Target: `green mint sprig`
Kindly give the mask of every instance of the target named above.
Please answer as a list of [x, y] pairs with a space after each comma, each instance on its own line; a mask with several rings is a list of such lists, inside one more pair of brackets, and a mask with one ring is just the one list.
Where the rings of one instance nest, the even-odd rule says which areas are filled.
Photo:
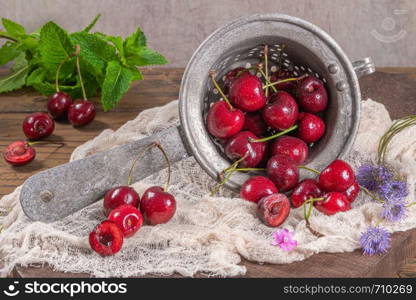
[[[0, 49], [0, 66], [12, 62], [11, 73], [0, 78], [0, 93], [12, 91], [27, 86], [32, 87], [42, 94], [49, 95], [56, 91], [55, 84], [56, 71], [60, 63], [75, 51], [75, 45], [81, 45], [80, 61], [88, 97], [100, 94], [103, 108], [106, 112], [115, 107], [129, 88], [133, 81], [144, 79], [138, 67], [153, 65], [162, 65], [167, 63], [167, 59], [157, 52], [147, 47], [147, 40], [140, 28], [124, 39], [119, 36], [111, 36], [98, 32], [90, 32], [100, 17], [98, 14], [92, 22], [81, 31], [70, 33], [51, 21], [32, 33], [27, 33], [24, 27], [10, 20], [3, 18], [1, 19], [4, 30], [0, 30], [0, 38], [6, 39], [5, 43]], [[74, 98], [81, 98], [81, 87], [77, 77], [75, 61], [72, 57], [62, 65], [59, 76], [59, 90], [69, 93]]]

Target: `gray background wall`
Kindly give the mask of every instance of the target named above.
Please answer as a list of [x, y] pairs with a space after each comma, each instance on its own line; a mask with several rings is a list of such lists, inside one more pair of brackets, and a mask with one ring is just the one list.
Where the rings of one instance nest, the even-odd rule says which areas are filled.
[[15, 20], [32, 30], [49, 20], [54, 20], [68, 30], [75, 31], [85, 26], [99, 12], [104, 14], [95, 29], [111, 34], [125, 36], [132, 32], [136, 26], [141, 26], [148, 38], [150, 45], [168, 57], [171, 66], [185, 66], [193, 52], [204, 39], [218, 27], [237, 17], [262, 12], [279, 12], [303, 18], [323, 28], [339, 42], [351, 59], [356, 59], [371, 55], [377, 66], [416, 66], [416, 1], [411, 0], [262, 0], [118, 0], [0, 0], [0, 16]]

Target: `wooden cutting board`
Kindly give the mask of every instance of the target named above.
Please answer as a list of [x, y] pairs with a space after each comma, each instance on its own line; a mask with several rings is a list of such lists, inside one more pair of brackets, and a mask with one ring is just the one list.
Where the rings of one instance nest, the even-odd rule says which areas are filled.
[[[108, 113], [103, 113], [97, 99], [93, 99], [100, 109], [94, 122], [83, 128], [75, 129], [65, 123], [57, 123], [52, 140], [61, 140], [67, 145], [59, 149], [53, 146], [45, 146], [39, 147], [37, 159], [29, 165], [19, 168], [13, 168], [1, 160], [0, 165], [0, 197], [11, 192], [27, 178], [31, 175], [42, 170], [67, 162], [74, 148], [97, 135], [105, 128], [116, 129], [129, 120], [134, 118], [139, 112], [150, 107], [162, 105], [178, 97], [179, 87], [183, 69], [167, 69], [160, 68], [144, 70], [145, 80], [135, 83], [133, 87], [125, 96], [117, 109]], [[359, 250], [349, 253], [322, 253], [314, 255], [305, 261], [283, 265], [262, 265], [246, 261], [241, 262], [248, 268], [245, 277], [388, 277], [393, 276], [416, 277], [416, 230], [393, 234], [392, 247], [389, 252], [381, 256], [367, 257], [362, 256]], [[393, 119], [416, 113], [416, 68], [391, 68], [380, 70], [375, 73], [360, 80], [363, 99], [370, 98], [385, 104]], [[46, 98], [29, 89], [25, 89], [0, 96], [0, 147], [3, 148], [13, 141], [24, 138], [21, 128], [21, 122], [28, 113], [45, 110]], [[89, 274], [78, 274], [57, 272], [48, 266], [31, 266], [27, 267], [17, 266], [11, 275], [17, 277], [89, 277]], [[8, 71], [2, 69], [0, 75]]]

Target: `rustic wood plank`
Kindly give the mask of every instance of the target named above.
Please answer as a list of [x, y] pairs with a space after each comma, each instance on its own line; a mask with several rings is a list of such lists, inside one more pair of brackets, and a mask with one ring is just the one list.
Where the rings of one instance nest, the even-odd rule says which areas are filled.
[[[117, 110], [107, 113], [99, 112], [95, 121], [84, 128], [76, 129], [66, 123], [57, 123], [54, 135], [51, 139], [62, 140], [67, 146], [57, 149], [53, 146], [43, 146], [38, 148], [38, 156], [36, 161], [22, 168], [12, 168], [1, 160], [0, 167], [0, 196], [10, 192], [32, 174], [44, 169], [67, 162], [71, 153], [75, 147], [99, 134], [105, 128], [116, 129], [128, 120], [134, 118], [141, 110], [151, 107], [164, 104], [177, 97], [183, 69], [149, 69], [144, 72], [145, 80], [136, 84], [126, 95]], [[315, 255], [304, 261], [286, 265], [261, 265], [243, 260], [248, 269], [246, 277], [352, 277], [395, 276], [400, 267], [416, 255], [415, 249], [416, 230], [394, 233], [392, 249], [384, 256], [363, 257], [359, 250], [349, 253], [322, 253]], [[370, 97], [385, 104], [394, 119], [416, 112], [414, 101], [416, 94], [416, 68], [405, 69], [401, 68], [396, 69], [388, 68], [389, 73], [379, 72], [360, 80], [363, 99]], [[46, 98], [41, 96], [30, 90], [23, 90], [0, 96], [0, 128], [5, 130], [0, 130], [0, 147], [4, 147], [9, 143], [15, 140], [24, 138], [21, 128], [21, 122], [28, 112], [44, 110]], [[37, 266], [21, 267], [15, 269], [12, 276], [33, 277], [89, 277], [89, 274], [72, 274], [53, 271], [51, 267], [41, 267]], [[413, 259], [413, 264], [406, 264], [398, 276], [404, 277], [416, 277], [416, 260]]]
[[[15, 187], [23, 183], [23, 181], [36, 172], [68, 162], [70, 155], [75, 148], [86, 141], [93, 138], [106, 128], [116, 129], [122, 125], [128, 120], [137, 116], [137, 112], [118, 112], [110, 115], [102, 112], [98, 112], [95, 120], [85, 127], [79, 128], [73, 128], [70, 124], [56, 122], [54, 134], [45, 140], [58, 141], [66, 145], [60, 148], [56, 145], [38, 145], [35, 147], [37, 154], [36, 159], [31, 163], [25, 166], [15, 167], [9, 165], [2, 159], [0, 159], [0, 197], [13, 191]], [[8, 130], [0, 130], [0, 148], [3, 150], [7, 145], [16, 140], [24, 140], [25, 137], [21, 129], [21, 122], [28, 113], [0, 113], [0, 128], [4, 128]]]

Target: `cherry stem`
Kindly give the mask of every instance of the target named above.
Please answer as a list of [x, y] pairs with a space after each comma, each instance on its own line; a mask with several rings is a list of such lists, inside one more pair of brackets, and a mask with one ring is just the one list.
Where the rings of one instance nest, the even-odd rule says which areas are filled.
[[416, 205], [416, 201], [411, 203], [410, 202], [407, 206], [406, 204], [406, 207], [410, 207], [414, 205]]
[[281, 80], [268, 84], [264, 85], [263, 88], [264, 89], [265, 89], [272, 86], [287, 82], [294, 81], [298, 81], [303, 79], [309, 76], [308, 74], [305, 74], [299, 77], [293, 78], [289, 78]]
[[[264, 47], [264, 69], [265, 77], [266, 81], [269, 81], [268, 72], [268, 48], [267, 43]], [[268, 97], [269, 91], [269, 87], [266, 87], [265, 96]], [[269, 84], [268, 82], [267, 84]]]
[[286, 134], [298, 128], [298, 125], [295, 125], [283, 131], [277, 133], [271, 136], [266, 137], [259, 139], [257, 139], [249, 138], [249, 142], [255, 143], [258, 142], [265, 142], [276, 138]]
[[166, 180], [164, 191], [167, 192], [170, 184], [171, 174], [171, 166], [170, 161], [167, 154], [161, 144], [157, 142], [153, 142], [144, 148], [138, 155], [134, 160], [130, 169], [129, 172], [127, 180], [127, 185], [130, 186], [132, 182], [132, 174], [136, 164], [138, 160], [142, 158], [145, 153], [149, 150], [154, 147], [158, 148], [162, 153], [167, 163], [168, 169], [168, 173], [167, 182]]
[[[86, 93], [82, 77], [80, 66], [80, 59], [78, 54], [76, 57], [76, 62], [77, 70], [79, 78], [82, 91], [84, 100], [86, 101], [87, 99]], [[80, 52], [80, 46], [78, 45], [76, 45], [76, 50]]]
[[237, 168], [233, 169], [229, 171], [225, 172], [227, 173], [229, 172], [240, 171], [264, 171], [268, 169], [265, 168]]
[[136, 164], [139, 159], [143, 157], [143, 156], [150, 148], [155, 147], [155, 144], [153, 143], [144, 148], [137, 156], [134, 160], [130, 168], [128, 175], [127, 181], [127, 185], [130, 186], [132, 182], [132, 177], [133, 169], [134, 169]]
[[209, 73], [209, 75], [214, 85], [220, 94], [223, 98], [224, 100], [228, 105], [230, 109], [230, 110], [234, 110], [234, 108], [231, 104], [229, 100], [220, 87], [217, 82], [215, 78], [215, 71], [211, 70]]
[[45, 145], [50, 144], [59, 145], [58, 149], [59, 148], [60, 148], [66, 145], [64, 144], [66, 143], [61, 142], [47, 141], [35, 141], [31, 142], [27, 142], [27, 143], [29, 146], [40, 145]]
[[312, 211], [313, 205], [315, 202], [324, 200], [326, 198], [322, 197], [318, 197], [320, 198], [311, 198], [305, 201], [304, 205], [307, 205], [305, 204], [310, 203], [310, 205], [306, 220], [309, 220], [310, 216]]
[[[310, 218], [314, 202], [320, 201], [324, 200], [324, 197], [319, 197], [321, 198], [311, 198], [305, 201], [303, 205], [304, 213], [304, 217], [306, 225], [306, 226], [310, 232], [314, 235], [318, 237], [322, 237], [325, 236], [321, 233], [312, 228], [310, 222], [309, 223], [309, 218]], [[306, 210], [306, 206], [309, 202], [310, 204], [308, 212], [307, 214]]]
[[[258, 66], [258, 70], [261, 74], [265, 80], [266, 82], [266, 84], [271, 84], [270, 80], [269, 79], [266, 75], [262, 69], [262, 64], [259, 64]], [[271, 88], [272, 88], [274, 92], [278, 92], [277, 91], [276, 87], [272, 85]]]
[[244, 68], [244, 70], [241, 70], [237, 72], [236, 77], [236, 78], [240, 77], [243, 73], [248, 72], [250, 71], [248, 70], [254, 70], [257, 68], [255, 67], [251, 67], [249, 68]]
[[218, 174], [218, 177], [221, 181], [214, 186], [211, 191], [211, 196], [213, 196], [219, 191], [220, 187], [224, 185], [231, 177], [232, 174], [237, 171], [258, 171], [267, 170], [264, 168], [238, 168], [239, 163], [245, 159], [249, 155], [248, 151], [245, 155], [236, 161], [229, 167], [225, 169]]
[[168, 169], [168, 174], [167, 179], [165, 185], [164, 191], [167, 192], [169, 188], [171, 179], [171, 164], [168, 156], [166, 152], [160, 143], [155, 143], [157, 148], [161, 151], [166, 161]]
[[307, 167], [302, 165], [298, 166], [299, 168], [304, 169], [308, 171], [312, 172], [318, 175], [320, 174], [320, 172], [312, 168]]
[[56, 73], [55, 82], [55, 87], [57, 92], [59, 92], [60, 91], [59, 86], [59, 79], [60, 71], [63, 65], [70, 59], [76, 56], [77, 57], [78, 57], [80, 53], [80, 49], [79, 45], [77, 45], [74, 53], [73, 53], [69, 55], [63, 60], [61, 62], [58, 66]]

